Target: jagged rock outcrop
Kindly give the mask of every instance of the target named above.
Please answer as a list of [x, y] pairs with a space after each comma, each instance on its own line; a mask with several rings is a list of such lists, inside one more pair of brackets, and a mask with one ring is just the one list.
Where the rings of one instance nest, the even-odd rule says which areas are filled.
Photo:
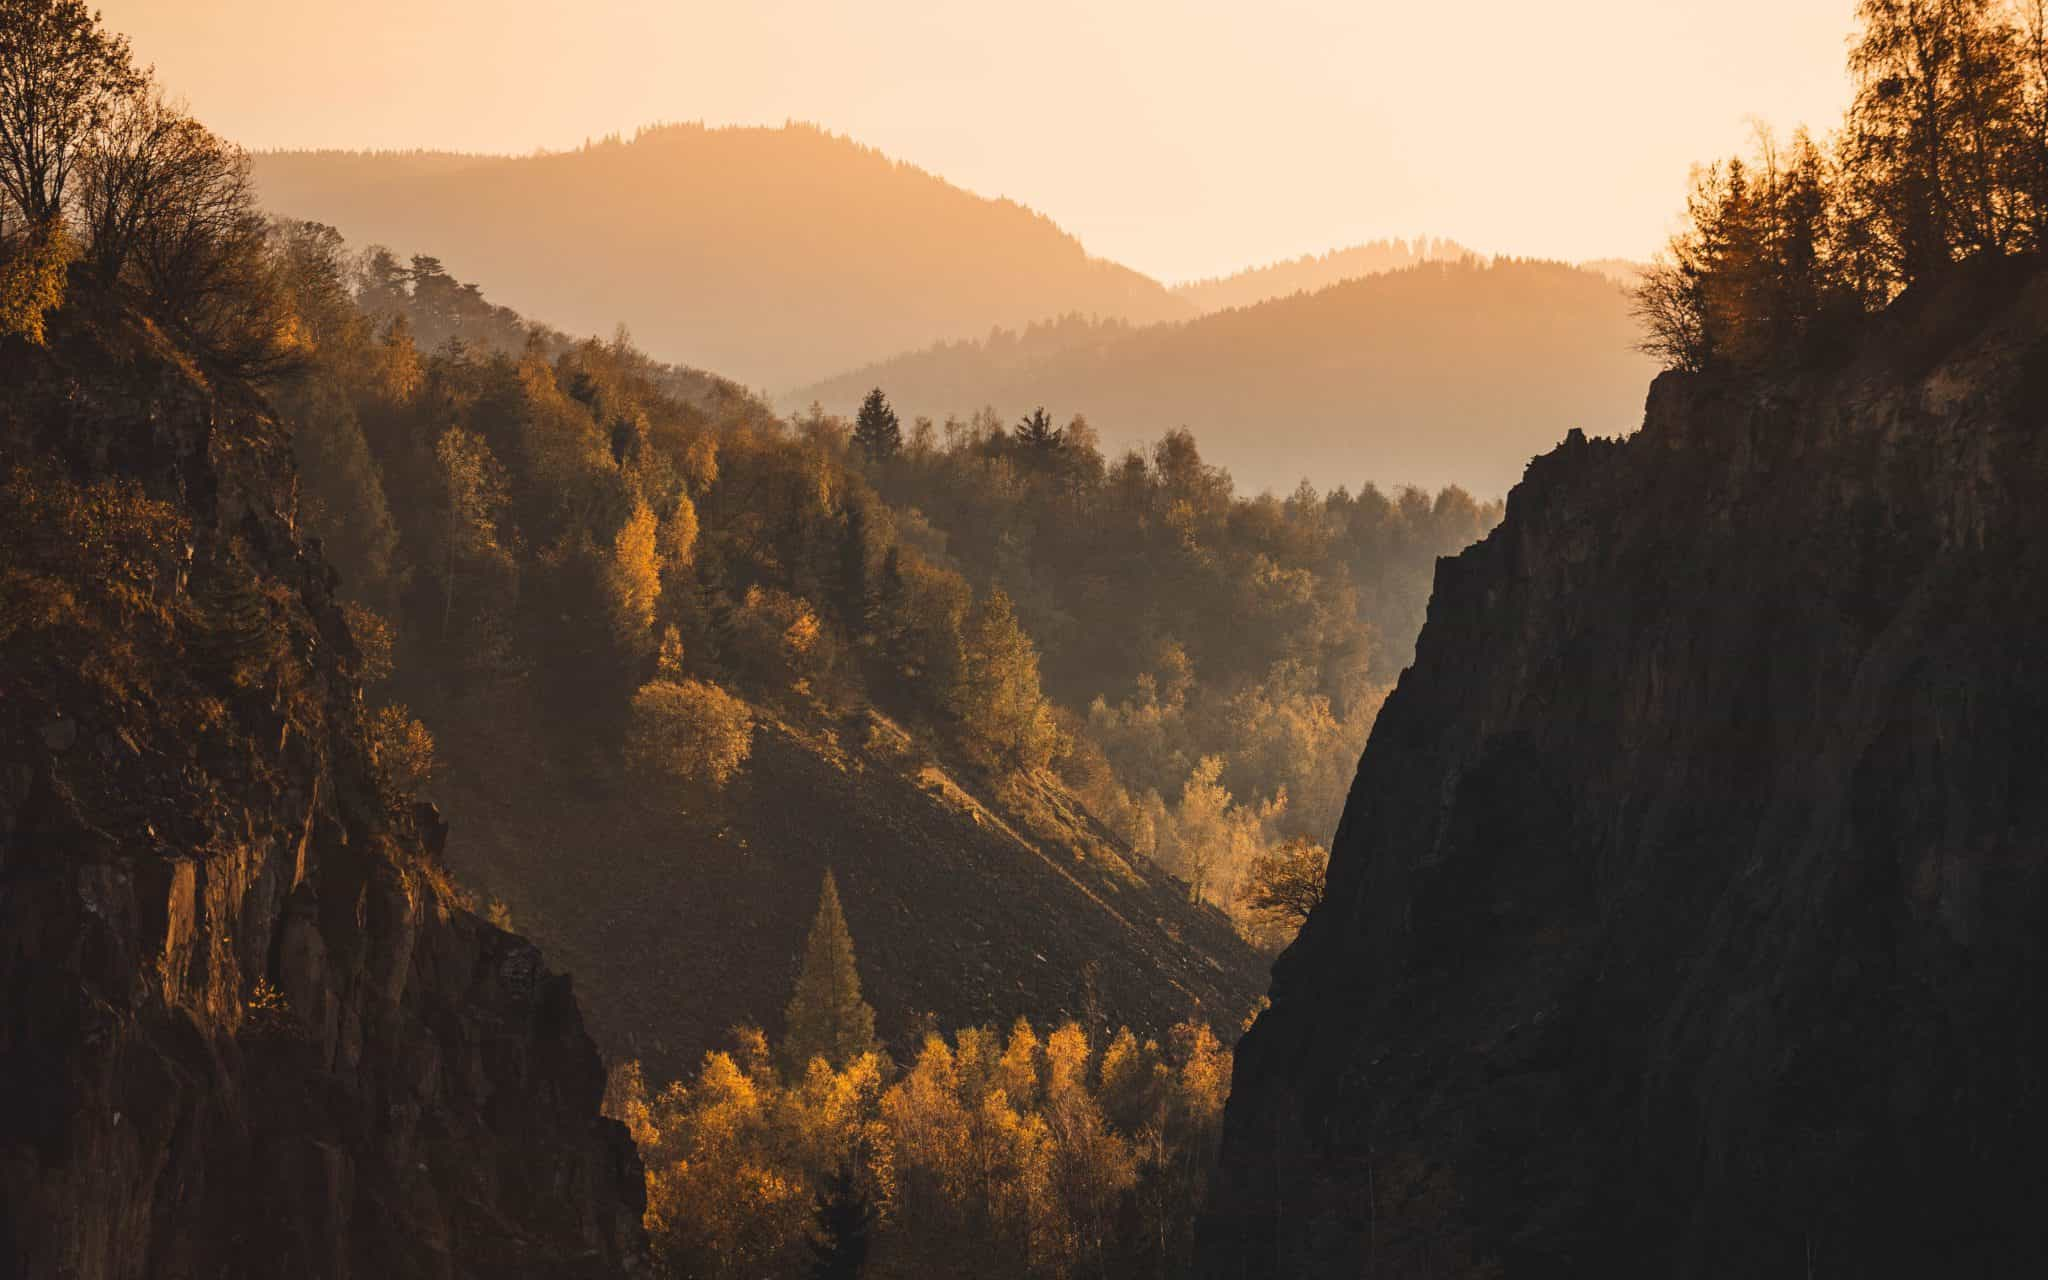
[[549, 973], [532, 945], [463, 911], [425, 847], [433, 815], [393, 815], [372, 784], [351, 648], [326, 567], [291, 527], [295, 482], [285, 441], [256, 400], [230, 382], [209, 383], [146, 323], [83, 298], [55, 317], [48, 350], [0, 338], [0, 945], [0, 1273], [37, 1278], [614, 1276], [636, 1269], [641, 1251], [639, 1163], [621, 1126], [598, 1115], [604, 1075], [565, 976]]
[[1574, 438], [1532, 464], [1495, 534], [1441, 567], [1416, 659], [1379, 717], [1337, 835], [1326, 902], [1276, 968], [1270, 1008], [1241, 1046], [1203, 1254], [1209, 1276], [1886, 1276], [2038, 1274], [2048, 1262], [2048, 1089], [2048, 502], [2048, 276], [2034, 263], [1986, 264], [1907, 295], [1825, 368], [1751, 379], [1666, 375], [1652, 388], [1644, 429], [1622, 442]]

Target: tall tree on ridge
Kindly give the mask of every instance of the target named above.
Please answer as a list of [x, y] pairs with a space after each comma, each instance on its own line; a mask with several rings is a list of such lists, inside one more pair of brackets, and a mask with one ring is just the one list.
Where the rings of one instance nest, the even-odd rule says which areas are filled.
[[1046, 410], [1041, 405], [1020, 421], [1014, 431], [1014, 439], [1033, 459], [1046, 459], [1059, 452], [1065, 443], [1064, 433], [1054, 426]]
[[877, 387], [868, 392], [859, 410], [852, 438], [871, 462], [886, 462], [895, 458], [902, 449], [902, 432], [899, 418], [888, 402], [881, 388]]
[[79, 0], [0, 0], [0, 198], [0, 215], [11, 211], [30, 224], [48, 223], [62, 213], [69, 178], [95, 135], [120, 100], [141, 90], [147, 78], [134, 67], [126, 38], [103, 30], [98, 15]]

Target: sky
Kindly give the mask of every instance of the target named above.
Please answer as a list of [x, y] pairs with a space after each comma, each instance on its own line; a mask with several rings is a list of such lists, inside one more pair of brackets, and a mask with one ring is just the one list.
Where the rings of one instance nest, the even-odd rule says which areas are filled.
[[1446, 235], [1484, 252], [1572, 259], [1649, 256], [1676, 224], [1690, 165], [1745, 147], [1755, 125], [1833, 127], [1848, 98], [1842, 62], [1856, 0], [1467, 0], [1460, 5], [1368, 0], [719, 0], [97, 0], [108, 25], [129, 34], [138, 56], [213, 129], [247, 147], [425, 148], [508, 153], [565, 148], [656, 122], [771, 124], [800, 119], [846, 134], [984, 195], [1009, 197], [1049, 215], [1095, 252], [1172, 283], [1391, 235]]

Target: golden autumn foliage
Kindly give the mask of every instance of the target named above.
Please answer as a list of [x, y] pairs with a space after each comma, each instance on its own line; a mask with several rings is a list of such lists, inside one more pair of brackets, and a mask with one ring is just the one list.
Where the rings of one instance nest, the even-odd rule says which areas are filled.
[[1164, 1046], [1122, 1028], [1100, 1050], [1076, 1022], [1042, 1031], [1020, 1020], [1006, 1036], [986, 1027], [928, 1036], [906, 1071], [873, 1052], [858, 1054], [837, 1070], [819, 1056], [794, 1075], [778, 1074], [759, 1031], [741, 1031], [736, 1051], [709, 1053], [695, 1080], [652, 1090], [635, 1062], [613, 1067], [604, 1109], [631, 1131], [648, 1169], [647, 1225], [658, 1266], [667, 1276], [799, 1277], [829, 1265], [858, 1266], [864, 1276], [1101, 1277], [1179, 1273], [1191, 1258], [1193, 1221], [1203, 1193], [1228, 1085], [1230, 1058], [1205, 1024], [1176, 1026]]
[[350, 638], [357, 651], [355, 675], [366, 686], [374, 685], [389, 677], [394, 671], [396, 639], [391, 623], [378, 612], [356, 602], [344, 602], [343, 610]]
[[655, 617], [655, 608], [661, 591], [660, 559], [657, 553], [657, 519], [644, 501], [640, 501], [614, 537], [607, 578], [615, 634], [627, 652], [645, 648]]
[[1037, 649], [1019, 624], [1010, 597], [999, 588], [988, 593], [967, 616], [961, 630], [961, 657], [952, 696], [954, 711], [965, 728], [965, 746], [985, 764], [1010, 766], [1027, 771], [1045, 767], [1060, 750], [1060, 735], [1050, 705], [1041, 693]]
[[626, 761], [643, 776], [672, 789], [678, 785], [701, 784], [720, 789], [735, 775], [751, 753], [753, 718], [746, 704], [713, 684], [692, 679], [656, 680], [643, 685], [633, 697], [626, 743]]
[[380, 708], [370, 716], [368, 726], [372, 763], [380, 792], [388, 806], [396, 808], [413, 800], [435, 775], [435, 744], [431, 732], [402, 704], [391, 704]]
[[833, 669], [838, 657], [835, 645], [825, 631], [814, 605], [804, 598], [774, 588], [755, 586], [748, 588], [734, 619], [734, 630], [746, 668], [770, 687], [806, 693]]
[[49, 223], [0, 240], [0, 340], [14, 335], [39, 344], [43, 342], [45, 316], [64, 302], [68, 266], [77, 254], [75, 243], [61, 224]]
[[1272, 851], [1255, 856], [1239, 892], [1241, 904], [1258, 919], [1288, 931], [1299, 927], [1323, 898], [1327, 879], [1329, 850], [1319, 842], [1298, 837], [1285, 841]]
[[11, 553], [0, 566], [0, 642], [12, 642], [27, 632], [99, 628], [110, 642], [123, 646], [136, 640], [138, 624], [167, 629], [173, 621], [166, 603], [184, 566], [183, 548], [189, 532], [186, 520], [171, 505], [148, 496], [134, 482], [104, 481], [84, 486], [54, 473], [16, 466], [0, 486], [0, 537]]

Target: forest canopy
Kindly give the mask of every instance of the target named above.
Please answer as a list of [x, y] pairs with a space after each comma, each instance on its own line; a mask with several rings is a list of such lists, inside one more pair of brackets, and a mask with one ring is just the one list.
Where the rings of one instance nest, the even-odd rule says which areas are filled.
[[1910, 286], [1954, 263], [2048, 249], [2048, 5], [2039, 0], [1861, 0], [1848, 63], [1855, 95], [1842, 126], [1823, 140], [1801, 130], [1785, 145], [1762, 131], [1753, 153], [1711, 165], [1695, 174], [1684, 226], [1637, 291], [1637, 311], [1648, 332], [1644, 348], [1671, 368], [1690, 371], [1798, 356], [1842, 335], [1855, 318], [1877, 311]]

